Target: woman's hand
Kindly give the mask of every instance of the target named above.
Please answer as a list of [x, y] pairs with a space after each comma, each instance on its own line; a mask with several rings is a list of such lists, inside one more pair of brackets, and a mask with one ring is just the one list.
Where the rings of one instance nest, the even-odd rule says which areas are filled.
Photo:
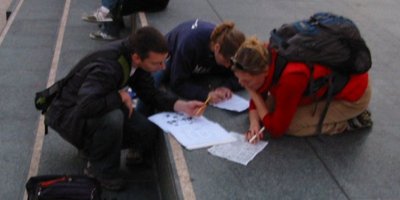
[[245, 134], [245, 136], [246, 140], [253, 144], [255, 144], [259, 142], [264, 136], [263, 131], [260, 132], [260, 126], [257, 124], [255, 124], [250, 126], [248, 131]]
[[232, 96], [232, 91], [228, 88], [224, 87], [220, 87], [214, 90], [209, 92], [209, 97], [211, 98], [210, 103], [214, 104], [231, 98]]
[[253, 89], [246, 87], [245, 88], [246, 90], [252, 98], [253, 97], [256, 95], [258, 95], [257, 91]]

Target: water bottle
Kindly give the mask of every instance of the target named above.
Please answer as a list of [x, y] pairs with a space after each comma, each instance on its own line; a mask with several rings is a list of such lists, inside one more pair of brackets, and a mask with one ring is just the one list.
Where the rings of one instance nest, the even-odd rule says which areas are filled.
[[137, 98], [137, 94], [136, 93], [133, 89], [129, 88], [128, 87], [127, 91], [130, 96], [132, 100], [136, 98]]

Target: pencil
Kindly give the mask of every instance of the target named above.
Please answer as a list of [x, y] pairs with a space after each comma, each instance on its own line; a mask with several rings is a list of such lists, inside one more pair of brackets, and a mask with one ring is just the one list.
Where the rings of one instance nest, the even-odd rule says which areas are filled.
[[196, 115], [198, 115], [201, 111], [205, 109], [209, 103], [210, 99], [211, 101], [211, 96], [208, 96], [205, 102], [204, 101], [204, 105], [199, 108], [195, 114]]
[[251, 143], [255, 140], [257, 136], [261, 134], [265, 129], [265, 127], [263, 126], [256, 135], [253, 136], [249, 141], [249, 143]]
[[211, 96], [208, 96], [205, 102], [204, 103], [206, 107], [208, 105], [210, 100], [211, 100]]
[[201, 106], [197, 111], [195, 114], [196, 115], [198, 115], [205, 107], [206, 106]]

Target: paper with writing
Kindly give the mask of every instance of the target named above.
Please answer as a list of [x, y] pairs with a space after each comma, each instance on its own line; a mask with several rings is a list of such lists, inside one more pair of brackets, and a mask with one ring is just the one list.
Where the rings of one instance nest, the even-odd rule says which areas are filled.
[[230, 99], [229, 99], [216, 104], [213, 104], [212, 106], [227, 110], [241, 112], [245, 110], [249, 107], [249, 101], [235, 94], [234, 93]]
[[239, 133], [229, 132], [232, 136], [236, 137], [237, 141], [235, 142], [230, 143], [226, 144], [216, 145], [208, 149], [208, 152], [215, 156], [221, 157], [229, 160], [235, 162], [239, 163], [243, 165], [247, 165], [250, 161], [254, 159], [254, 157], [266, 147], [268, 143], [267, 141], [260, 141], [256, 144], [252, 144], [246, 141], [244, 135]]
[[218, 124], [211, 121], [202, 116], [200, 117], [189, 117], [183, 114], [179, 113], [167, 112], [162, 112], [149, 117], [149, 120], [156, 124], [166, 132], [171, 133], [177, 140], [181, 144], [186, 148], [190, 150], [195, 149], [207, 147], [217, 144], [220, 144], [232, 142], [236, 140], [236, 138], [229, 134], [223, 127]]

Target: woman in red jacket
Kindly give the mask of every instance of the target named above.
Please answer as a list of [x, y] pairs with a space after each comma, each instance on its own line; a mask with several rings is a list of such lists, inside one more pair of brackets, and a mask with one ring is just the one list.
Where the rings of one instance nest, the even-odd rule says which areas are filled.
[[[330, 69], [317, 64], [315, 65], [313, 75], [305, 63], [298, 62], [288, 62], [277, 83], [272, 85], [272, 77], [274, 73], [277, 54], [273, 49], [269, 48], [255, 38], [250, 38], [245, 41], [232, 59], [233, 64], [232, 68], [240, 83], [248, 92], [251, 99], [250, 104], [249, 115], [250, 125], [249, 130], [246, 134], [247, 139], [254, 143], [263, 137], [261, 126], [264, 126], [266, 131], [273, 137], [279, 137], [285, 134], [296, 136], [308, 136], [315, 135], [320, 117], [325, 105], [325, 101], [314, 101], [325, 94], [327, 87], [323, 87], [316, 92], [316, 98], [303, 95], [307, 88], [311, 74], [316, 79], [327, 75], [331, 73]], [[371, 127], [372, 123], [369, 112], [367, 109], [371, 96], [368, 73], [351, 75], [350, 79], [344, 88], [338, 93], [334, 97], [330, 105], [323, 124], [321, 133], [331, 135], [357, 129]]]

